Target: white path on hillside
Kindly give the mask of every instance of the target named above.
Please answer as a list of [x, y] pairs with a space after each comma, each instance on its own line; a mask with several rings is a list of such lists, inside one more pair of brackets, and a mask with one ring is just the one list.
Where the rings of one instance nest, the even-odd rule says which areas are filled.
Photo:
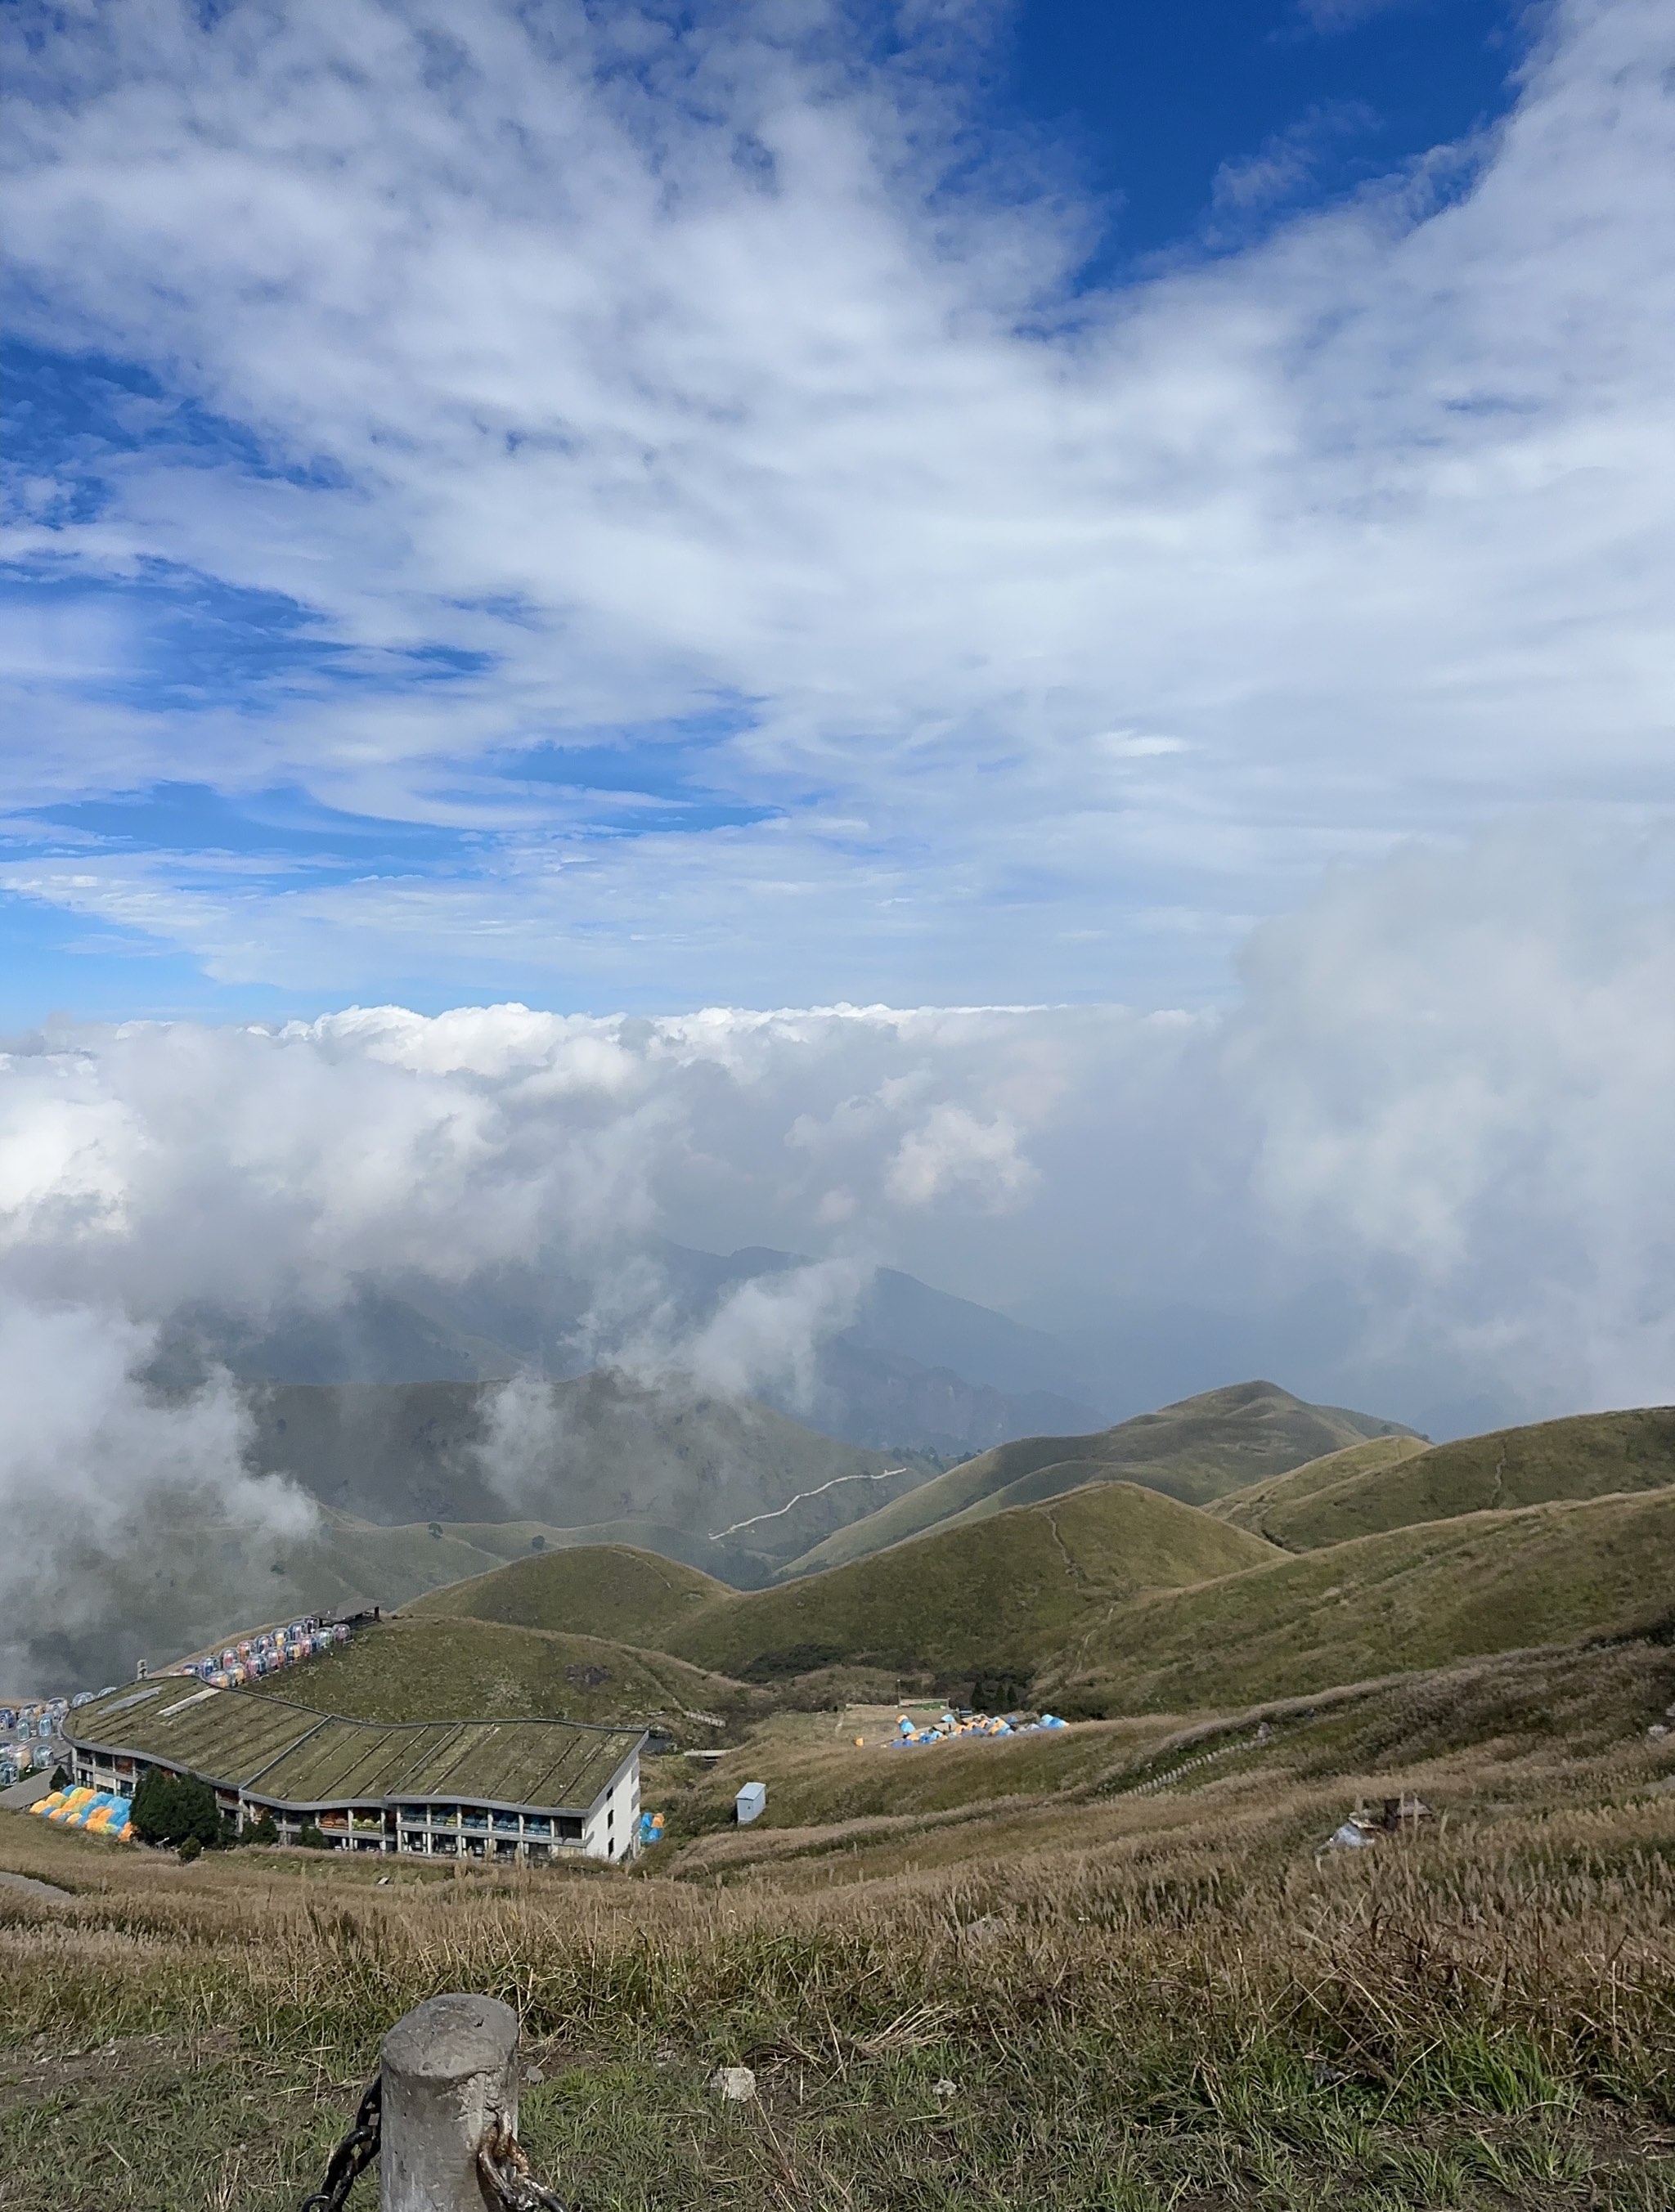
[[796, 1494], [786, 1505], [738, 1522], [722, 1531], [711, 1533], [710, 1540], [717, 1541], [765, 1521], [787, 1515], [796, 1504], [820, 1495], [844, 1483], [860, 1480], [880, 1482], [909, 1471], [904, 1466], [874, 1472], [865, 1470], [836, 1478], [808, 1492]]

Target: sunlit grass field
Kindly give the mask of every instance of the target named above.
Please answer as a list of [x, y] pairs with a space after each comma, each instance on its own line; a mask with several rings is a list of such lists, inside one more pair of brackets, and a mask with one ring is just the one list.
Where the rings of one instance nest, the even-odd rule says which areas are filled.
[[[1101, 2208], [1639, 2208], [1675, 2205], [1675, 1757], [1645, 1724], [1675, 1693], [1675, 1651], [1649, 1644], [1520, 1658], [1372, 1688], [1270, 1721], [1101, 1725], [1023, 1743], [898, 1754], [831, 1742], [813, 1716], [786, 1718], [736, 1755], [770, 1775], [770, 1819], [742, 1832], [718, 1824], [728, 1775], [685, 1779], [681, 1761], [648, 1764], [647, 1804], [666, 1795], [685, 1836], [633, 1870], [496, 1875], [253, 1850], [180, 1864], [0, 1814], [0, 1863], [72, 1890], [58, 1902], [0, 1888], [0, 2207], [279, 2212], [313, 2186], [393, 2021], [427, 1994], [462, 1986], [502, 1996], [521, 2011], [529, 2066], [521, 2134], [545, 2174], [587, 2207]], [[1416, 1789], [1436, 1817], [1360, 1853], [1319, 1851], [1353, 1803]], [[727, 2106], [707, 2084], [717, 2065], [753, 2068], [758, 2100]]]

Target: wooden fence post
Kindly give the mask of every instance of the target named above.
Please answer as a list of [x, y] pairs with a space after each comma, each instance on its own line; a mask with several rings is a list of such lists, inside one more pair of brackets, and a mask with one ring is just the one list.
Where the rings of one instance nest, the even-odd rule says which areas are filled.
[[476, 2156], [485, 2130], [498, 2120], [508, 2132], [515, 2131], [517, 2115], [517, 2017], [509, 2006], [487, 1996], [460, 1993], [435, 1996], [407, 2014], [385, 2037], [381, 2051], [382, 2103], [379, 2212], [485, 2212]]

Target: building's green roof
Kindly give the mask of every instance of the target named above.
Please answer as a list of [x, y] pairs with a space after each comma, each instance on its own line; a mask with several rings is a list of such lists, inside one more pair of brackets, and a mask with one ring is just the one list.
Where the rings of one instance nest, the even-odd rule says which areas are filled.
[[191, 1677], [168, 1676], [102, 1698], [71, 1712], [65, 1729], [68, 1741], [78, 1748], [115, 1752], [188, 1771], [272, 1805], [305, 1809], [441, 1799], [585, 1815], [643, 1737], [638, 1729], [600, 1727], [558, 1720], [486, 1720], [381, 1723], [323, 1713], [277, 1697], [206, 1687]]

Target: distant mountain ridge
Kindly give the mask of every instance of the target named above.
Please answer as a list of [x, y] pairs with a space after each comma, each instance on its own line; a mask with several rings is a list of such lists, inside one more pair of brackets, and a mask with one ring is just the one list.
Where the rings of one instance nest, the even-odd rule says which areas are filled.
[[1399, 1425], [1343, 1408], [1312, 1406], [1276, 1385], [1258, 1379], [1206, 1393], [1089, 1435], [1039, 1436], [1008, 1442], [953, 1468], [830, 1536], [786, 1564], [781, 1577], [795, 1577], [838, 1565], [911, 1536], [1064, 1493], [1096, 1480], [1129, 1480], [1197, 1506], [1248, 1484], [1254, 1474], [1279, 1474], [1329, 1451], [1374, 1437], [1409, 1435]]
[[[633, 1341], [638, 1316], [601, 1334], [588, 1286], [558, 1268], [498, 1267], [454, 1285], [412, 1275], [358, 1284], [329, 1312], [297, 1305], [257, 1317], [200, 1305], [174, 1316], [157, 1363], [163, 1379], [184, 1385], [216, 1361], [247, 1382], [328, 1386], [493, 1382], [532, 1370], [555, 1381], [576, 1380]], [[1097, 1425], [1097, 1395], [1081, 1362], [1055, 1339], [892, 1269], [880, 1269], [862, 1291], [853, 1322], [817, 1343], [812, 1392], [806, 1403], [766, 1388], [764, 1401], [807, 1427], [862, 1448], [959, 1455], [1020, 1435]], [[682, 1334], [696, 1336], [741, 1285], [808, 1266], [804, 1256], [754, 1246], [723, 1256], [659, 1243], [642, 1255], [660, 1331], [670, 1339], [674, 1365]]]
[[[1283, 1476], [1229, 1494], [1227, 1510], [1189, 1504], [1124, 1478], [1095, 1478], [1032, 1503], [960, 1514], [844, 1563], [746, 1593], [693, 1578], [667, 1582], [656, 1563], [591, 1554], [524, 1560], [424, 1600], [422, 1613], [544, 1626], [561, 1621], [667, 1650], [704, 1668], [764, 1686], [802, 1683], [802, 1696], [853, 1667], [934, 1681], [944, 1695], [980, 1680], [1075, 1716], [1223, 1709], [1589, 1636], [1646, 1638], [1666, 1645], [1675, 1632], [1675, 1408], [1653, 1408], [1543, 1424], [1435, 1449], [1399, 1434], [1367, 1440], [1302, 1464], [1290, 1498]], [[1271, 1505], [1318, 1508], [1345, 1525], [1309, 1549], [1289, 1553], [1238, 1523], [1249, 1501], [1266, 1496]], [[1218, 1395], [1303, 1431], [1273, 1386], [1251, 1384]], [[1383, 1492], [1388, 1527], [1356, 1534], [1356, 1520]], [[1203, 1400], [1171, 1410], [1190, 1431], [1207, 1418]], [[1039, 1474], [1093, 1464], [1047, 1457]], [[1505, 1503], [1484, 1506], [1483, 1484], [1499, 1482]], [[1008, 1447], [999, 1474], [1028, 1454]]]
[[289, 1476], [324, 1506], [374, 1524], [480, 1522], [515, 1516], [566, 1531], [566, 1540], [636, 1541], [747, 1586], [767, 1580], [789, 1555], [934, 1474], [932, 1463], [866, 1450], [819, 1434], [756, 1401], [723, 1399], [675, 1384], [660, 1389], [606, 1369], [564, 1382], [526, 1381], [509, 1402], [504, 1384], [446, 1382], [401, 1385], [267, 1385], [251, 1391], [256, 1469]]

